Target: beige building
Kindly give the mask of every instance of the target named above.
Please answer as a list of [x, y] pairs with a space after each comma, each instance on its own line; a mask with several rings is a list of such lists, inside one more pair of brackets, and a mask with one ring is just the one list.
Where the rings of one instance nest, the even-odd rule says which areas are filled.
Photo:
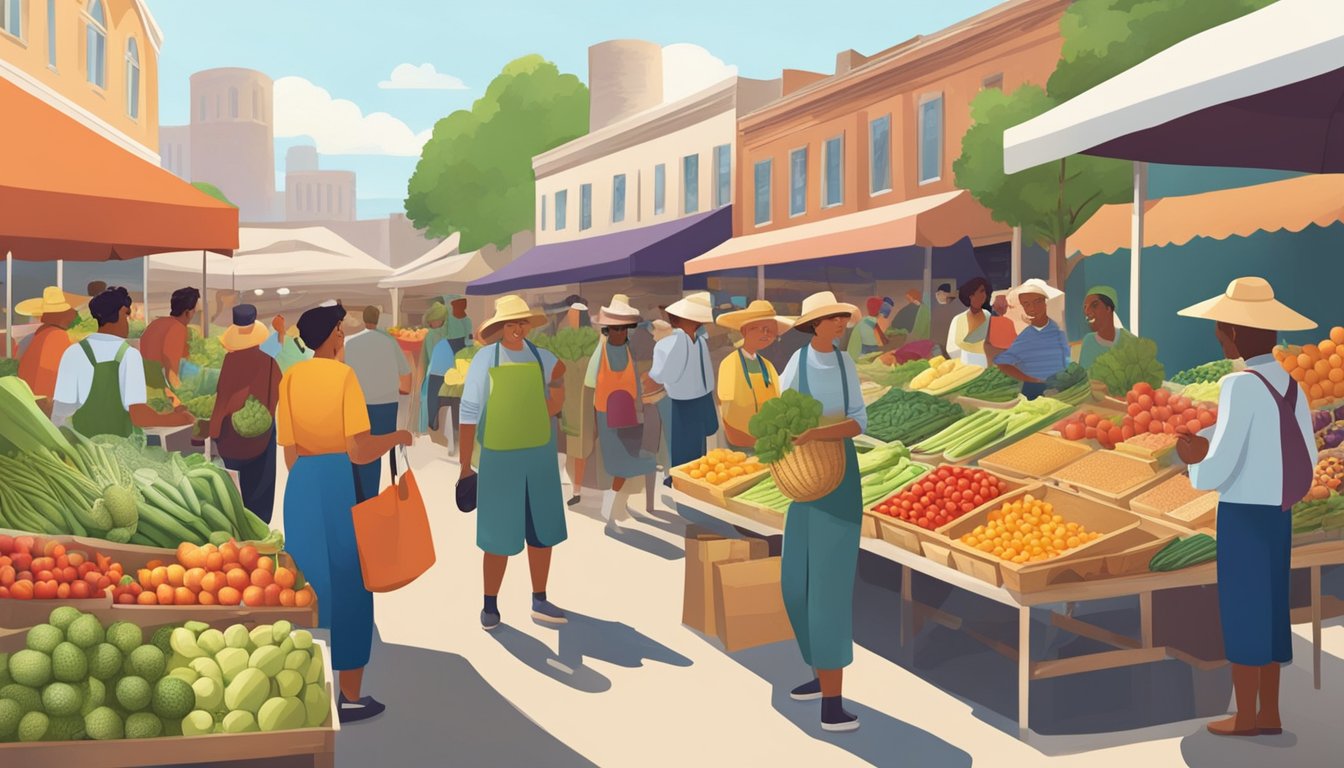
[[191, 77], [190, 180], [214, 184], [239, 208], [240, 222], [270, 221], [276, 218], [272, 80], [259, 71], [239, 68], [218, 68], [195, 73]]
[[286, 220], [292, 222], [315, 222], [354, 221], [356, 217], [356, 177], [354, 172], [337, 170], [320, 170], [319, 157], [314, 146], [297, 146], [289, 149], [286, 155], [286, 177], [284, 195]]

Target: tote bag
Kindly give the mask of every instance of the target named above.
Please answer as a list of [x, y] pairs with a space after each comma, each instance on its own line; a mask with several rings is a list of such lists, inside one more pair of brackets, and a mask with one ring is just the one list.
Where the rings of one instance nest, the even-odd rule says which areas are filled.
[[434, 564], [436, 557], [425, 506], [413, 473], [406, 461], [404, 449], [400, 449], [404, 471], [398, 476], [397, 451], [390, 454], [393, 483], [379, 494], [353, 507], [352, 514], [359, 557], [365, 588], [372, 592], [390, 592], [411, 583]]

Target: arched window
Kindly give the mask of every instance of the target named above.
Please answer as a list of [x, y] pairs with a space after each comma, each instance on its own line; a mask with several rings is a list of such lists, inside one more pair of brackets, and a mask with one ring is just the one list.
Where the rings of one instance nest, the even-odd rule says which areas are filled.
[[106, 88], [106, 39], [107, 35], [106, 16], [102, 0], [91, 0], [86, 16], [86, 77], [89, 82], [101, 88]]
[[205, 95], [202, 94], [198, 100], [199, 121], [204, 121], [207, 116], [207, 103]]
[[229, 90], [229, 114], [230, 118], [238, 118], [239, 102], [239, 96], [237, 88], [231, 87]]
[[133, 119], [138, 119], [140, 90], [140, 65], [138, 53], [138, 47], [134, 38], [128, 39], [126, 54], [126, 78], [127, 114]]
[[260, 94], [259, 89], [254, 88], [252, 92], [252, 111], [251, 115], [252, 119], [260, 121], [262, 117], [260, 113]]

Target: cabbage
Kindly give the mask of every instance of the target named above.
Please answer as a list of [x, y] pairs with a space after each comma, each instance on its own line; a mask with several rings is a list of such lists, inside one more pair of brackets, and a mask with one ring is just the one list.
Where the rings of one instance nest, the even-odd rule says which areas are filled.
[[1112, 396], [1122, 397], [1140, 382], [1146, 382], [1155, 388], [1161, 386], [1165, 376], [1165, 369], [1157, 357], [1157, 347], [1154, 341], [1123, 333], [1108, 351], [1097, 358], [1090, 373], [1092, 379], [1103, 383]]

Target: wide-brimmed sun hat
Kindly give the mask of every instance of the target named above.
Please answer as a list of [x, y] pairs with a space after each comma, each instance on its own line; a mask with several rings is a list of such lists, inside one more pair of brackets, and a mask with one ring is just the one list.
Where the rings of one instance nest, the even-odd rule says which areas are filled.
[[1178, 311], [1178, 315], [1227, 323], [1240, 326], [1277, 331], [1301, 331], [1317, 328], [1316, 323], [1275, 299], [1272, 285], [1265, 278], [1251, 276], [1232, 280], [1223, 294]]
[[628, 296], [624, 294], [614, 294], [609, 305], [601, 307], [595, 324], [604, 327], [637, 325], [640, 320], [640, 311], [629, 304]]
[[44, 287], [42, 296], [22, 301], [16, 305], [15, 312], [28, 317], [36, 317], [49, 313], [57, 313], [80, 308], [89, 302], [89, 297], [66, 292], [55, 286]]
[[848, 325], [853, 326], [861, 319], [858, 307], [850, 303], [839, 302], [832, 291], [823, 291], [811, 295], [805, 298], [802, 303], [800, 316], [793, 321], [793, 328], [799, 328], [819, 319], [831, 316], [849, 314]]
[[1032, 278], [1025, 281], [1019, 286], [1011, 291], [1009, 295], [1010, 302], [1020, 304], [1019, 297], [1025, 294], [1037, 294], [1045, 297], [1047, 301], [1056, 299], [1064, 295], [1062, 291], [1049, 285], [1044, 281], [1038, 278]]
[[700, 324], [708, 324], [713, 322], [713, 308], [711, 296], [708, 292], [694, 292], [666, 307], [665, 312], [672, 316]]
[[789, 330], [793, 325], [793, 321], [789, 318], [778, 315], [772, 303], [765, 300], [754, 300], [747, 308], [720, 315], [716, 322], [722, 327], [740, 332], [745, 325], [764, 320], [773, 320], [777, 323], [778, 332], [782, 334]]
[[504, 324], [517, 321], [528, 321], [533, 329], [546, 324], [547, 320], [542, 312], [532, 309], [523, 298], [516, 295], [507, 295], [495, 300], [495, 314], [480, 327], [480, 334], [484, 340], [490, 338], [499, 332]]

